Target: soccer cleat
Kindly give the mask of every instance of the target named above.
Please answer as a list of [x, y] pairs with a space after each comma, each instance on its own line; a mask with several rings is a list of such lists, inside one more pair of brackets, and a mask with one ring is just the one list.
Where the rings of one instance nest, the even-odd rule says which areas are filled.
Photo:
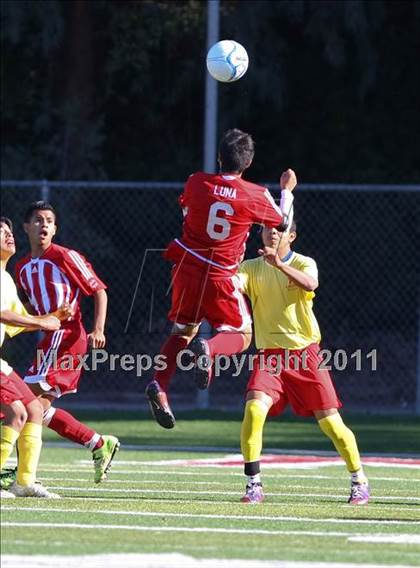
[[255, 504], [264, 502], [264, 495], [262, 485], [261, 483], [252, 483], [246, 485], [246, 491], [245, 495], [241, 499], [241, 503]]
[[11, 492], [5, 489], [0, 489], [0, 499], [14, 499], [15, 497], [14, 493]]
[[166, 393], [161, 388], [159, 384], [155, 379], [147, 385], [145, 393], [148, 399], [150, 408], [153, 415], [158, 424], [164, 428], [171, 429], [175, 427], [175, 418], [169, 405]]
[[23, 497], [55, 499], [59, 499], [61, 498], [58, 494], [48, 491], [41, 483], [37, 482], [31, 485], [25, 486], [21, 486], [15, 481], [9, 489], [10, 492], [14, 494], [15, 497]]
[[[196, 361], [194, 371], [194, 378], [196, 385], [200, 390], [204, 390], [209, 387], [212, 377], [212, 361], [207, 340], [197, 337], [195, 337], [189, 345], [188, 348], [194, 353]], [[200, 357], [200, 363], [197, 362]]]
[[107, 479], [107, 473], [109, 470], [115, 454], [120, 449], [120, 443], [117, 437], [107, 435], [102, 436], [103, 444], [100, 448], [93, 450], [92, 454], [94, 465], [94, 482], [99, 483]]
[[8, 489], [13, 483], [16, 479], [17, 473], [17, 467], [15, 468], [6, 468], [1, 470], [0, 473], [0, 489], [3, 489], [8, 490]]
[[354, 505], [363, 505], [368, 504], [370, 496], [370, 489], [368, 484], [362, 483], [363, 484], [357, 483], [351, 483], [351, 491], [350, 496], [347, 503]]

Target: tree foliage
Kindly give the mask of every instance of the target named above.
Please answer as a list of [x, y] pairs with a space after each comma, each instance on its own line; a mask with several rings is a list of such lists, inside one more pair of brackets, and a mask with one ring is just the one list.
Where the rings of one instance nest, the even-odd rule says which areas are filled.
[[[183, 179], [189, 172], [201, 168], [202, 154], [206, 36], [206, 3], [198, 0], [178, 1], [136, 0], [3, 0], [1, 4], [2, 80], [2, 178], [99, 179]], [[233, 37], [245, 45], [252, 61], [247, 75], [236, 84], [219, 85], [219, 131], [234, 125], [254, 133], [258, 151], [251, 176], [260, 179], [274, 179], [283, 166], [294, 165], [303, 181], [393, 182], [419, 182], [420, 172], [416, 139], [420, 130], [419, 106], [420, 14], [418, 1], [307, 0], [221, 0], [221, 37]]]

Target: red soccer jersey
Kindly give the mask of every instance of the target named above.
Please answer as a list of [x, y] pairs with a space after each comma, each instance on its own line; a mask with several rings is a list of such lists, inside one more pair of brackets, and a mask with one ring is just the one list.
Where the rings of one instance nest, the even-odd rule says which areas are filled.
[[182, 238], [174, 240], [169, 247], [166, 257], [178, 263], [182, 258], [184, 263], [198, 265], [205, 268], [210, 276], [227, 276], [235, 274], [245, 252], [245, 247], [251, 225], [255, 223], [271, 227], [279, 225], [283, 220], [283, 215], [266, 188], [249, 182], [236, 175], [220, 174], [210, 174], [199, 172], [189, 176], [184, 191], [179, 200], [185, 214]]
[[[40, 258], [32, 258], [29, 254], [18, 262], [15, 269], [17, 284], [25, 293], [36, 314], [41, 315], [54, 311], [65, 303], [69, 303], [73, 307], [74, 315], [71, 321], [81, 321], [80, 299], [82, 294], [88, 296], [99, 290], [107, 288], [105, 284], [98, 278], [89, 262], [77, 252], [52, 243]], [[65, 321], [61, 326], [65, 326]]]

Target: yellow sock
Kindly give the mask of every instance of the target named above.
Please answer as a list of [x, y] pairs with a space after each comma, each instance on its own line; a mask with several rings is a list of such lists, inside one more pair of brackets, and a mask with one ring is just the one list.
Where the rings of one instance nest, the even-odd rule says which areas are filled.
[[19, 432], [18, 432], [9, 426], [2, 426], [1, 429], [0, 452], [0, 469], [4, 468], [6, 463], [12, 452], [15, 444], [19, 436]]
[[247, 402], [245, 407], [245, 411], [241, 429], [241, 449], [245, 463], [257, 461], [260, 459], [262, 448], [262, 443], [263, 429], [268, 410], [267, 406], [260, 400], [255, 399]]
[[27, 422], [24, 427], [18, 439], [18, 449], [19, 453], [17, 477], [17, 484], [24, 486], [32, 485], [36, 479], [36, 473], [40, 455], [42, 443], [42, 425], [29, 422]]
[[346, 463], [347, 468], [350, 473], [358, 472], [362, 469], [360, 457], [355, 437], [353, 433], [344, 423], [339, 413], [337, 413], [330, 416], [320, 419], [318, 423], [321, 429], [332, 441], [337, 451]]

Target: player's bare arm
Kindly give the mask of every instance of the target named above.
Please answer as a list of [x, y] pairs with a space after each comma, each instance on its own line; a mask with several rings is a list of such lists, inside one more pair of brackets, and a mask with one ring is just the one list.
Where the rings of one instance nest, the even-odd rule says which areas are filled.
[[104, 332], [107, 310], [107, 295], [106, 291], [102, 289], [93, 294], [94, 302], [94, 323], [92, 332], [88, 334], [89, 345], [93, 348], [102, 348], [105, 346], [106, 340]]
[[318, 282], [315, 278], [304, 272], [282, 262], [276, 248], [267, 246], [258, 250], [258, 254], [264, 257], [265, 261], [279, 269], [292, 281], [299, 287], [307, 291], [314, 291], [318, 286]]
[[25, 330], [30, 331], [34, 330], [53, 331], [60, 329], [61, 324], [59, 319], [53, 315], [49, 314], [41, 316], [24, 315], [18, 314], [10, 310], [4, 310], [0, 312], [0, 319], [1, 323], [12, 326], [25, 328]]

